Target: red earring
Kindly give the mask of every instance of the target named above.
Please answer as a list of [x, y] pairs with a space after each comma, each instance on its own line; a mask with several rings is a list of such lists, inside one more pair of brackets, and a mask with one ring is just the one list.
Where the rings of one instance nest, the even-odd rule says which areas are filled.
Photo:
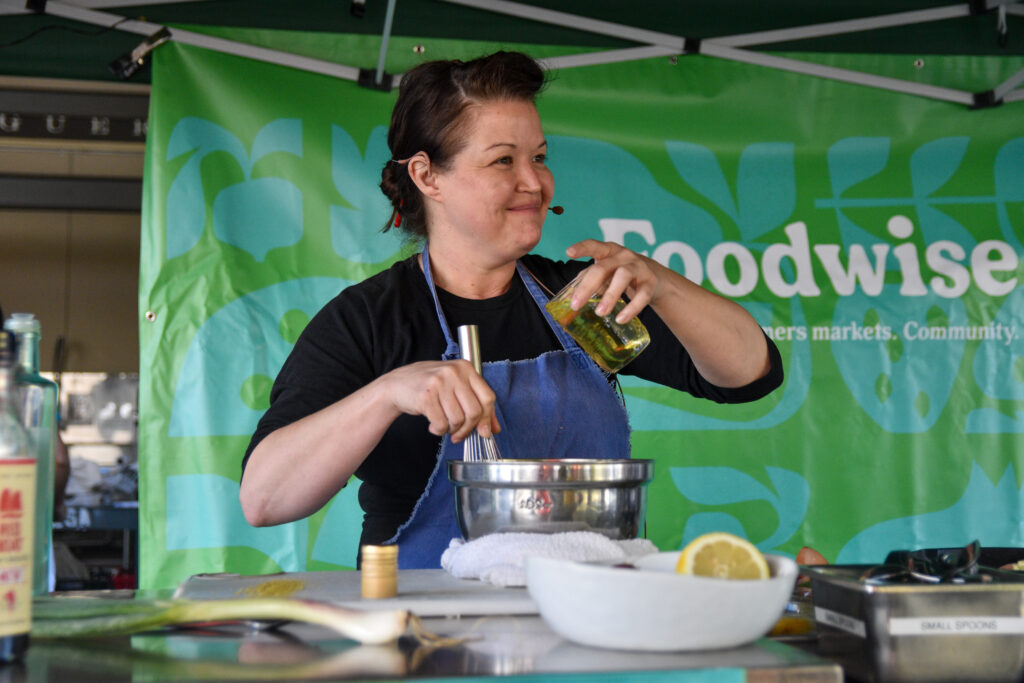
[[398, 208], [395, 209], [394, 216], [394, 227], [397, 228], [401, 227], [402, 218], [400, 210], [404, 205], [404, 201], [400, 199], [399, 203]]

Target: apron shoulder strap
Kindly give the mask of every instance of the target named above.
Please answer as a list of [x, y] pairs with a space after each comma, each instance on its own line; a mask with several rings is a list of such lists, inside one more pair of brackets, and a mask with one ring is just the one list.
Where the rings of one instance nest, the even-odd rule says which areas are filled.
[[446, 347], [441, 360], [452, 360], [460, 358], [460, 349], [458, 344], [453, 337], [451, 333], [437, 295], [431, 272], [428, 245], [426, 243], [421, 254], [424, 275], [435, 306], [436, 314], [446, 342]]
[[564, 349], [572, 353], [577, 350], [583, 353], [581, 349], [568, 333], [551, 315], [544, 306], [550, 298], [541, 291], [542, 287], [550, 293], [547, 287], [543, 285], [521, 261], [516, 261], [517, 271], [542, 314]]

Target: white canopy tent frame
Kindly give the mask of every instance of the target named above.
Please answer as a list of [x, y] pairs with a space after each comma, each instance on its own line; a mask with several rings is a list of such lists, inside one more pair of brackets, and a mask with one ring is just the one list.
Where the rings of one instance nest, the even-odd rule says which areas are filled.
[[[54, 1], [45, 3], [45, 13], [89, 24], [149, 37], [168, 32], [171, 40], [212, 50], [349, 80], [359, 80], [359, 68], [334, 63], [201, 34], [181, 29], [172, 28], [144, 21], [138, 21], [119, 15], [90, 9], [84, 6], [89, 0], [76, 3]], [[0, 0], [0, 13], [32, 13], [24, 8], [24, 2], [19, 0]], [[105, 0], [90, 0], [97, 4], [103, 4]], [[5, 7], [16, 11], [2, 12]], [[133, 4], [149, 4], [144, 0]]]
[[[648, 44], [651, 51], [656, 47], [679, 54], [698, 54], [863, 85], [959, 103], [974, 107], [987, 106], [1024, 99], [1024, 91], [1013, 91], [1024, 79], [1024, 68], [990, 91], [974, 93], [832, 67], [740, 49], [744, 47], [907, 25], [970, 16], [974, 13], [1000, 8], [1024, 16], [1024, 9], [1019, 0], [991, 0], [909, 12], [708, 39], [693, 39], [641, 29], [503, 0], [442, 0], [442, 1]], [[544, 64], [549, 68], [561, 68], [656, 56], [656, 53], [646, 54], [639, 47], [634, 58], [630, 49], [547, 59]]]
[[[542, 59], [545, 69], [561, 69], [632, 60], [697, 54], [952, 102], [976, 108], [1024, 100], [1024, 89], [1017, 89], [1024, 81], [1024, 68], [986, 92], [976, 93], [881, 76], [761, 53], [742, 48], [760, 45], [964, 17], [994, 9], [1024, 17], [1023, 0], [979, 0], [936, 8], [707, 39], [697, 39], [657, 32], [505, 0], [441, 0], [446, 2], [637, 42], [641, 46]], [[141, 61], [156, 46], [169, 39], [208, 49], [353, 81], [383, 90], [397, 87], [401, 76], [384, 74], [384, 67], [396, 1], [389, 0], [377, 68], [372, 71], [160, 25], [94, 9], [100, 7], [157, 4], [160, 0], [54, 0], [35, 3], [45, 13], [89, 24], [146, 36], [147, 40], [132, 52], [132, 58]], [[23, 0], [0, 0], [0, 15], [31, 13]]]

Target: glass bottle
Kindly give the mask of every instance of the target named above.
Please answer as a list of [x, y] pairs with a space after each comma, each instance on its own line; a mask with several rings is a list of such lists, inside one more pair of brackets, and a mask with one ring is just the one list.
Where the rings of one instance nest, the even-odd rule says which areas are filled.
[[21, 658], [28, 646], [32, 601], [32, 542], [36, 465], [30, 439], [23, 425], [15, 404], [16, 399], [14, 334], [0, 329], [0, 661], [13, 661]]
[[649, 332], [637, 316], [624, 325], [614, 320], [626, 305], [625, 300], [619, 299], [611, 311], [603, 316], [597, 315], [596, 310], [603, 292], [594, 293], [578, 312], [571, 308], [573, 294], [583, 277], [581, 273], [546, 303], [545, 307], [554, 320], [560, 324], [592, 359], [607, 373], [615, 373], [638, 356], [650, 343]]
[[23, 423], [36, 450], [37, 478], [33, 564], [33, 595], [44, 595], [54, 589], [55, 579], [52, 546], [55, 460], [58, 424], [58, 388], [55, 382], [41, 376], [39, 370], [40, 322], [30, 313], [14, 313], [4, 322], [4, 328], [15, 335], [17, 352], [16, 391], [18, 409]]

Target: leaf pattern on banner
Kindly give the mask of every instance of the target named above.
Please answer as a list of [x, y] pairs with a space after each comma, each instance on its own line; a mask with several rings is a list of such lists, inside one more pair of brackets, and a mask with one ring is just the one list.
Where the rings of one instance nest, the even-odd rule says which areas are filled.
[[846, 216], [841, 205], [844, 193], [855, 185], [874, 176], [882, 171], [888, 163], [890, 152], [890, 138], [874, 137], [851, 137], [838, 141], [829, 148], [826, 155], [833, 198], [815, 202], [817, 207], [824, 208], [834, 208], [842, 239], [845, 244], [861, 244], [868, 246], [880, 242], [877, 238], [857, 225]]
[[738, 215], [724, 174], [713, 152], [705, 146], [683, 141], [666, 141], [665, 146], [668, 154], [681, 178], [731, 218], [738, 223]]
[[282, 152], [302, 157], [301, 121], [297, 119], [279, 119], [269, 123], [256, 134], [250, 155], [237, 137], [221, 126], [197, 117], [185, 117], [174, 126], [168, 144], [167, 161], [188, 153], [193, 153], [174, 178], [167, 195], [166, 255], [168, 259], [183, 255], [198, 244], [206, 225], [206, 197], [201, 168], [201, 161], [212, 152], [226, 152], [240, 165], [245, 181], [218, 190], [213, 201], [214, 234], [223, 241], [246, 251], [260, 262], [271, 248], [295, 245], [302, 236], [302, 193], [292, 182], [283, 178], [251, 178], [253, 165], [268, 154]]
[[649, 256], [657, 245], [683, 240], [698, 252], [704, 254], [723, 239], [722, 227], [708, 211], [680, 198], [661, 187], [649, 169], [632, 154], [616, 145], [593, 139], [554, 135], [547, 138], [549, 150], [548, 163], [556, 179], [555, 204], [565, 204], [565, 216], [552, 216], [547, 220], [537, 252], [556, 258], [564, 258], [565, 247], [587, 237], [607, 239], [598, 229], [603, 220], [622, 219], [638, 222], [647, 228], [646, 233], [633, 233], [624, 241], [625, 246]]
[[929, 198], [950, 180], [962, 163], [967, 151], [969, 138], [960, 136], [937, 139], [921, 145], [912, 155], [910, 161], [910, 173], [915, 207], [923, 236], [926, 243], [942, 240], [950, 240], [960, 243], [968, 252], [977, 242], [960, 223], [943, 211], [931, 205]]
[[851, 187], [881, 172], [887, 165], [890, 152], [890, 139], [881, 137], [851, 137], [838, 141], [829, 148], [826, 155], [829, 169], [829, 177], [834, 198], [840, 198]]
[[183, 551], [206, 548], [247, 547], [263, 553], [283, 571], [304, 571], [306, 567], [306, 553], [308, 530], [308, 519], [270, 527], [254, 528], [245, 520], [239, 501], [239, 482], [214, 474], [192, 474], [188, 475], [171, 475], [166, 478], [166, 494], [165, 543], [167, 551]]
[[172, 130], [169, 140], [166, 159], [171, 161], [186, 153], [193, 153], [175, 177], [168, 191], [166, 203], [166, 258], [171, 259], [186, 253], [198, 243], [206, 224], [206, 204], [200, 168], [202, 159], [211, 152], [226, 151], [236, 159], [245, 159], [247, 155], [240, 141], [221, 126], [197, 117], [185, 117]]
[[[944, 328], [967, 325], [967, 312], [960, 299], [945, 299], [933, 293], [918, 297], [903, 297], [898, 294], [900, 285], [884, 285], [881, 295], [874, 298], [859, 291], [836, 302], [832, 325], [840, 331], [864, 330], [865, 321], [874, 321], [883, 328], [888, 326], [895, 336], [885, 344], [863, 338], [850, 338], [832, 341], [832, 352], [845, 384], [864, 411], [882, 428], [893, 433], [917, 433], [926, 431], [933, 426], [949, 400], [965, 348], [964, 340], [949, 339], [940, 344], [917, 336], [920, 329], [935, 325]], [[906, 338], [908, 330], [916, 338]]]
[[294, 245], [302, 237], [302, 194], [297, 186], [281, 178], [257, 178], [225, 188], [218, 193], [213, 205], [214, 234], [222, 241], [245, 250], [257, 261], [262, 262], [270, 249]]
[[1024, 231], [1024, 175], [1021, 171], [1024, 167], [1024, 137], [1011, 140], [1003, 145], [996, 155], [993, 167], [996, 205], [999, 224], [1004, 238], [1019, 253], [1024, 251], [1021, 236]]
[[[728, 467], [671, 467], [670, 475], [676, 487], [682, 495], [695, 503], [718, 506], [753, 501], [765, 501], [770, 503], [776, 511], [779, 522], [775, 532], [768, 538], [755, 544], [763, 551], [771, 551], [786, 542], [798, 531], [806, 516], [810, 497], [810, 488], [806, 479], [797, 472], [775, 467], [765, 467], [774, 491], [741, 470]], [[697, 512], [688, 519], [684, 531], [681, 547], [701, 534], [716, 531], [725, 531], [747, 538], [740, 521], [726, 512]]]
[[751, 241], [784, 223], [793, 213], [796, 202], [796, 191], [794, 157], [794, 145], [790, 143], [757, 143], [749, 145], [741, 152], [737, 174], [737, 192], [734, 200], [724, 173], [714, 153], [706, 147], [685, 141], [665, 141], [666, 150], [681, 178], [733, 220], [739, 229], [743, 241]]
[[[275, 377], [294, 344], [294, 331], [287, 325], [297, 309], [311, 318], [327, 301], [352, 282], [339, 278], [306, 278], [282, 282], [250, 293], [228, 304], [211, 315], [195, 334], [185, 354], [172, 404], [168, 435], [174, 437], [252, 434], [263, 411], [260, 405], [252, 405], [251, 386], [266, 377]], [[245, 339], [249, 345], [245, 353], [239, 353], [238, 339]]]
[[[724, 240], [721, 227], [713, 216], [705, 210], [664, 190], [640, 160], [620, 147], [598, 140], [564, 136], [549, 136], [549, 165], [557, 179], [556, 202], [565, 202], [566, 216], [548, 218], [538, 252], [558, 258], [568, 245], [586, 237], [613, 239], [611, 235], [590, 232], [575, 226], [606, 226], [617, 221], [631, 223], [635, 230], [619, 241], [634, 250], [657, 259], [683, 241], [704, 257], [712, 247]], [[811, 377], [809, 340], [793, 342], [791, 357], [786, 360], [785, 396], [768, 415], [744, 422], [703, 416], [669, 405], [627, 395], [632, 427], [639, 430], [682, 429], [764, 429], [781, 423], [797, 412], [805, 400]], [[792, 183], [792, 150], [766, 144], [758, 147], [787, 158], [775, 161], [757, 171], [757, 160], [770, 155], [765, 152], [749, 155], [745, 167], [745, 184], [775, 173], [780, 168], [789, 168], [784, 182]], [[753, 302], [744, 302], [761, 325], [771, 325], [772, 309]], [[800, 300], [795, 298], [791, 302], [777, 304], [790, 306], [792, 325], [806, 325]], [[620, 380], [625, 388], [648, 386], [644, 380], [621, 374]], [[732, 205], [723, 177], [719, 199]], [[711, 165], [722, 176], [717, 160], [704, 156], [702, 163]], [[678, 259], [663, 259], [680, 272]], [[702, 157], [702, 148], [695, 146], [695, 156]], [[570, 221], [569, 227], [561, 228], [562, 221]]]
[[[1024, 401], [1024, 384], [1020, 372], [1024, 365], [1024, 321], [1021, 316], [1024, 311], [1024, 290], [1018, 285], [1004, 300], [992, 322], [999, 330], [1014, 330], [1015, 337], [1009, 340], [1002, 334], [994, 335], [980, 342], [974, 357], [973, 368], [974, 379], [981, 392], [992, 398], [1004, 400]], [[1019, 433], [1024, 431], [1024, 423], [1018, 410], [1016, 418], [1011, 417], [989, 408], [974, 410], [968, 415], [965, 430], [970, 433]]]
[[995, 486], [977, 463], [973, 463], [968, 484], [962, 496], [954, 505], [939, 511], [887, 520], [864, 529], [845, 544], [834, 561], [839, 564], [880, 563], [891, 550], [920, 548], [923, 542], [929, 547], [961, 547], [975, 539], [980, 540], [983, 547], [1019, 547], [1024, 545], [1024, 528], [1020, 523], [1024, 510], [1024, 490], [1016, 484], [1015, 466], [1009, 465]]
[[1001, 433], [1006, 434], [1024, 434], [1024, 410], [1015, 410], [1014, 415], [1010, 416], [991, 408], [978, 408], [970, 412], [966, 417], [964, 429], [966, 433], [991, 434]]
[[[791, 354], [784, 360], [785, 378], [782, 397], [770, 412], [756, 419], [743, 421], [725, 419], [691, 413], [684, 410], [647, 400], [629, 393], [628, 388], [653, 386], [645, 380], [624, 374], [619, 376], [620, 383], [626, 391], [626, 401], [630, 416], [630, 425], [633, 430], [757, 430], [771, 428], [787, 420], [797, 413], [806, 400], [810, 387], [812, 375], [811, 342], [809, 337], [803, 340], [794, 340], [791, 344]], [[745, 306], [761, 326], [771, 326], [771, 307], [748, 302]], [[799, 297], [794, 297], [791, 302], [792, 325], [805, 328], [807, 324]]]
[[915, 198], [924, 198], [930, 196], [941, 188], [946, 182], [950, 180], [962, 162], [967, 150], [969, 138], [961, 136], [937, 139], [921, 145], [912, 155], [910, 161], [911, 183]]
[[381, 167], [391, 157], [386, 139], [387, 131], [383, 126], [375, 127], [370, 136], [364, 158], [352, 137], [341, 126], [331, 125], [332, 151], [332, 178], [336, 189], [355, 209], [334, 205], [330, 207], [331, 239], [334, 252], [347, 259], [370, 263], [379, 263], [395, 255], [402, 247], [402, 233], [394, 228], [384, 235], [380, 234], [385, 219], [391, 214], [392, 206], [380, 189]]

